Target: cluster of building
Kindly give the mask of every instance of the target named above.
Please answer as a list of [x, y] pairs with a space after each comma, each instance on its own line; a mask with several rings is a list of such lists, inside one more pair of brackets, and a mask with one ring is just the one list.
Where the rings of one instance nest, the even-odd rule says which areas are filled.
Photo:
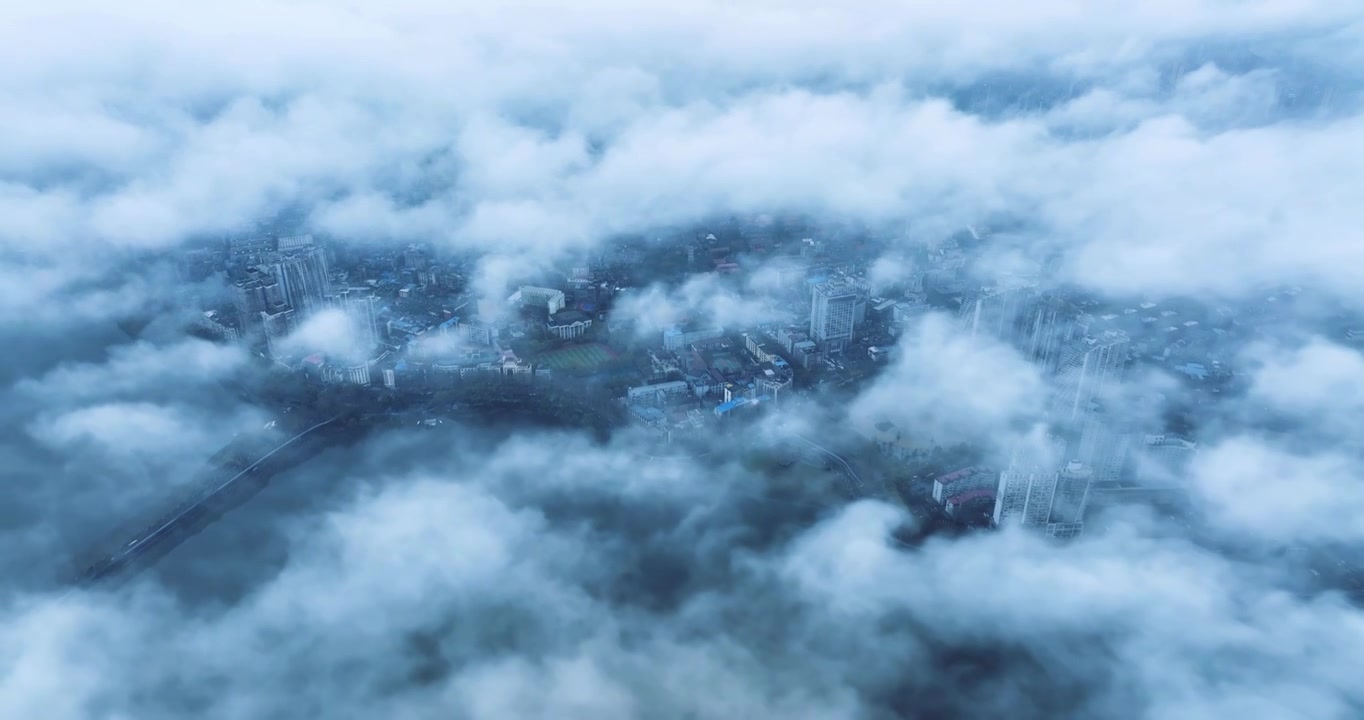
[[[1044, 440], [1030, 439], [1015, 450], [1005, 469], [987, 472], [969, 467], [937, 478], [933, 497], [952, 515], [968, 501], [993, 506], [991, 518], [996, 526], [1017, 525], [1033, 527], [1055, 537], [1073, 537], [1083, 530], [1086, 514], [1095, 501], [1115, 502], [1162, 493], [1179, 493], [1175, 472], [1153, 473], [1150, 467], [1170, 467], [1170, 462], [1152, 463], [1152, 456], [1179, 457], [1185, 463], [1197, 447], [1191, 442], [1162, 435], [1149, 435], [1133, 425], [1128, 414], [1117, 403], [1123, 378], [1133, 364], [1153, 354], [1149, 332], [1133, 336], [1137, 328], [1114, 321], [1137, 313], [1097, 313], [1063, 294], [1039, 292], [1034, 284], [1019, 279], [965, 295], [958, 314], [962, 333], [975, 337], [987, 336], [1011, 345], [1042, 371], [1050, 389], [1047, 423], [1050, 434]], [[1172, 350], [1167, 347], [1152, 360], [1170, 356]], [[1188, 346], [1188, 334], [1171, 339]], [[1201, 324], [1190, 320], [1186, 330]]]
[[[650, 383], [629, 388], [624, 399], [631, 417], [643, 425], [671, 433], [701, 426], [703, 422], [721, 422], [759, 407], [772, 406], [792, 393], [796, 373], [860, 362], [870, 364], [887, 357], [883, 349], [870, 345], [870, 339], [879, 336], [884, 344], [890, 337], [886, 330], [894, 305], [874, 296], [861, 263], [834, 259], [812, 238], [799, 242], [799, 256], [789, 253], [760, 259], [764, 271], [775, 276], [777, 288], [773, 300], [784, 304], [770, 313], [776, 320], [747, 327], [723, 327], [723, 318], [705, 322], [683, 321], [667, 327], [649, 354]], [[707, 232], [688, 248], [688, 261], [709, 256], [712, 272], [741, 273], [745, 266], [732, 260], [732, 249]], [[770, 227], [760, 222], [749, 229], [748, 251], [759, 256], [776, 249], [777, 242], [766, 234]], [[876, 303], [885, 306], [879, 314], [871, 309]]]
[[[994, 524], [1035, 526], [1056, 537], [1079, 534], [1092, 503], [1157, 491], [1170, 484], [1169, 457], [1185, 458], [1196, 449], [1189, 442], [1133, 426], [1111, 403], [1124, 375], [1137, 362], [1159, 363], [1216, 393], [1217, 380], [1232, 374], [1217, 353], [1236, 326], [1231, 314], [1173, 302], [1133, 302], [1131, 307], [1104, 307], [1075, 293], [1044, 291], [1026, 274], [979, 289], [969, 285], [967, 245], [984, 240], [974, 228], [923, 251], [898, 278], [868, 271], [878, 252], [859, 229], [817, 229], [802, 221], [758, 215], [680, 242], [686, 271], [738, 275], [760, 266], [774, 292], [772, 322], [732, 327], [723, 318], [679, 319], [645, 348], [636, 373], [620, 387], [619, 402], [633, 422], [667, 435], [725, 422], [754, 408], [774, 406], [793, 393], [797, 379], [862, 378], [895, 353], [895, 338], [932, 308], [955, 308], [962, 333], [1011, 344], [1049, 379], [1049, 439], [1019, 449], [1003, 468], [967, 467], [936, 478], [932, 497], [954, 516], [967, 507], [990, 506]], [[562, 281], [519, 286], [502, 302], [472, 297], [465, 288], [471, 260], [437, 259], [423, 246], [376, 250], [339, 264], [312, 236], [255, 235], [232, 240], [228, 252], [235, 317], [212, 310], [195, 322], [205, 334], [248, 343], [280, 362], [338, 384], [421, 387], [478, 377], [546, 379], [550, 371], [519, 358], [512, 346], [529, 338], [569, 345], [613, 339], [612, 298], [648, 263], [650, 248], [621, 243], [594, 260], [561, 272]], [[327, 310], [340, 311], [356, 341], [357, 352], [341, 357], [311, 351], [286, 341], [308, 318]], [[879, 422], [871, 433], [881, 452], [908, 463], [923, 460], [934, 448], [930, 438], [913, 438], [889, 422]]]
[[279, 361], [297, 353], [286, 341], [308, 319], [327, 309], [338, 310], [348, 326], [346, 334], [353, 347], [332, 359], [338, 364], [324, 367], [327, 377], [368, 380], [369, 366], [379, 339], [377, 299], [371, 287], [351, 287], [333, 283], [326, 250], [309, 235], [255, 238], [250, 243], [233, 245], [233, 252], [247, 260], [232, 286], [232, 298], [236, 313], [236, 326], [230, 335], [264, 351]]
[[[225, 266], [231, 278], [233, 316], [211, 310], [195, 321], [200, 331], [221, 340], [243, 342], [276, 362], [327, 382], [395, 389], [401, 382], [424, 386], [473, 377], [545, 378], [550, 372], [517, 358], [507, 342], [537, 328], [549, 337], [580, 338], [592, 324], [591, 316], [569, 306], [563, 290], [523, 286], [504, 304], [480, 302], [464, 294], [464, 268], [456, 262], [436, 263], [422, 246], [412, 245], [400, 251], [377, 251], [337, 269], [328, 248], [307, 235], [283, 237], [264, 232], [229, 241]], [[319, 352], [295, 334], [309, 319], [326, 310], [338, 313], [344, 327], [327, 327], [346, 342]]]
[[663, 348], [650, 353], [651, 375], [656, 381], [628, 388], [624, 398], [630, 416], [643, 425], [668, 434], [704, 427], [707, 423], [727, 419], [739, 412], [780, 400], [792, 386], [794, 373], [789, 363], [779, 355], [771, 354], [750, 334], [728, 335], [720, 328], [697, 330], [674, 327], [665, 332]]

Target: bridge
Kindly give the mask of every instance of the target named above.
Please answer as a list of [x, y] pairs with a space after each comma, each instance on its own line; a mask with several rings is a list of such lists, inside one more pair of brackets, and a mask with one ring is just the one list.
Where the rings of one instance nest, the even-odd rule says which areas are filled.
[[370, 413], [343, 413], [320, 421], [300, 420], [298, 412], [288, 417], [297, 427], [308, 425], [280, 442], [278, 431], [250, 433], [239, 436], [208, 459], [208, 467], [181, 492], [180, 500], [173, 500], [136, 530], [119, 533], [77, 562], [76, 586], [118, 581], [145, 568], [232, 509], [253, 497], [273, 473], [291, 462], [306, 459], [305, 441], [329, 426], [341, 426], [356, 422], [356, 427], [371, 427], [412, 414], [422, 417], [441, 416], [455, 410], [514, 411], [544, 415], [565, 424], [594, 428], [599, 434], [608, 431], [612, 419], [575, 396], [563, 393], [542, 393], [531, 387], [520, 393], [474, 393], [455, 405], [437, 409], [434, 402], [405, 412]]
[[249, 483], [245, 479], [257, 474], [272, 461], [284, 460], [290, 450], [298, 448], [306, 438], [335, 423], [340, 417], [333, 417], [310, 425], [258, 455], [260, 436], [238, 438], [210, 458], [208, 473], [189, 493], [186, 498], [159, 514], [139, 531], [119, 539], [117, 546], [98, 553], [94, 560], [84, 564], [76, 579], [78, 585], [89, 585], [123, 576], [170, 551], [214, 520], [224, 511], [248, 498], [262, 487], [263, 482]]

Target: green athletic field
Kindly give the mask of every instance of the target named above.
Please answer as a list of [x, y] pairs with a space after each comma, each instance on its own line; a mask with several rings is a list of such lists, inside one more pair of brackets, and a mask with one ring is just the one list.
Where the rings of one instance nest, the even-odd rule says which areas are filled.
[[536, 356], [534, 362], [554, 369], [573, 370], [593, 370], [614, 361], [619, 357], [618, 353], [604, 345], [597, 343], [565, 347]]

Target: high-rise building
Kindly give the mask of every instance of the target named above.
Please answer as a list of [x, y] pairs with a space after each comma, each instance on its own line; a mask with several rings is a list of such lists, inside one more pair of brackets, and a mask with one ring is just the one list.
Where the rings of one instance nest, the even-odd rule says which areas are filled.
[[1013, 465], [1000, 473], [993, 519], [996, 526], [1015, 524], [1027, 527], [1045, 527], [1049, 520], [1057, 479], [1057, 471], [1042, 466]]
[[1109, 484], [1119, 480], [1128, 457], [1133, 435], [1120, 419], [1104, 412], [1091, 412], [1083, 415], [1083, 423], [1073, 451], [1068, 455], [1081, 461], [1092, 471], [1094, 482]]
[[1040, 366], [1045, 373], [1057, 371], [1063, 350], [1074, 339], [1077, 329], [1064, 300], [1056, 296], [1046, 296], [1028, 305], [1021, 330], [1020, 349], [1028, 360]]
[[283, 343], [295, 326], [294, 310], [286, 306], [279, 306], [274, 310], [263, 311], [259, 313], [260, 321], [267, 349], [272, 357], [279, 358], [286, 354]]
[[[1047, 524], [1052, 525], [1076, 526], [1082, 525], [1090, 489], [1094, 478], [1091, 469], [1078, 460], [1072, 460], [1057, 473], [1054, 492]], [[1064, 534], [1078, 534], [1078, 529], [1068, 529]]]
[[337, 291], [331, 298], [336, 307], [344, 312], [351, 326], [353, 336], [357, 339], [357, 343], [367, 350], [371, 349], [379, 342], [378, 299], [368, 287], [349, 287]]
[[853, 340], [856, 308], [859, 294], [856, 289], [846, 284], [838, 282], [829, 282], [817, 285], [813, 288], [810, 324], [810, 333], [827, 351], [840, 352]]
[[426, 248], [418, 244], [410, 244], [402, 254], [403, 267], [413, 270], [424, 267], [430, 263], [430, 260]]
[[292, 250], [273, 257], [266, 266], [279, 284], [286, 303], [304, 317], [325, 308], [325, 299], [330, 293], [329, 270], [324, 249], [314, 245], [302, 245]]
[[272, 275], [258, 268], [251, 268], [246, 271], [246, 275], [235, 283], [233, 289], [233, 299], [239, 322], [242, 336], [250, 341], [258, 340], [262, 335], [263, 329], [262, 312], [273, 316], [288, 308], [278, 283]]
[[1044, 441], [1022, 446], [1015, 450], [1007, 468], [1000, 473], [993, 519], [994, 524], [998, 526], [1013, 524], [1035, 527], [1044, 527], [1049, 521], [1057, 479], [1056, 466], [1065, 446], [1058, 438], [1048, 438]]
[[1081, 420], [1095, 402], [1120, 382], [1130, 341], [1125, 331], [1108, 330], [1097, 336], [1086, 336], [1066, 347], [1059, 364], [1053, 417], [1059, 422], [1072, 425]]
[[974, 338], [983, 334], [1011, 343], [1018, 339], [1020, 322], [1024, 317], [1033, 296], [1033, 289], [1023, 283], [984, 289], [968, 298], [963, 304], [959, 316], [965, 330]]
[[1021, 469], [1010, 467], [1000, 472], [998, 482], [995, 507], [993, 513], [993, 523], [997, 526], [1019, 523], [1026, 503], [1031, 480]]

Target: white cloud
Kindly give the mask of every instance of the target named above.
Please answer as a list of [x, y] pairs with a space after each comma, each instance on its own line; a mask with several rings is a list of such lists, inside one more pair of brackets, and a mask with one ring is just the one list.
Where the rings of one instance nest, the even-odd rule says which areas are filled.
[[[1364, 13], [1352, 0], [886, 3], [741, 2], [642, 7], [621, 2], [490, 4], [352, 0], [331, 4], [245, 2], [228, 8], [142, 0], [108, 8], [83, 0], [7, 8], [0, 47], [0, 327], [20, 337], [14, 354], [62, 353], [32, 340], [52, 334], [75, 345], [92, 322], [168, 304], [169, 276], [127, 269], [191, 236], [216, 237], [292, 206], [318, 230], [344, 240], [432, 243], [479, 257], [473, 292], [500, 302], [508, 285], [619, 232], [743, 213], [792, 211], [903, 228], [871, 275], [893, 281], [924, 243], [990, 216], [1018, 217], [1025, 228], [974, 266], [988, 273], [1031, 267], [1058, 251], [1059, 277], [1105, 294], [1239, 296], [1263, 284], [1295, 283], [1359, 306], [1360, 98]], [[125, 592], [18, 601], [0, 596], [0, 716], [419, 717], [431, 715], [783, 717], [1003, 714], [1019, 717], [1347, 717], [1364, 702], [1351, 672], [1364, 629], [1359, 610], [1297, 581], [1298, 567], [1247, 567], [1136, 525], [1060, 547], [1008, 532], [903, 548], [886, 537], [906, 516], [884, 504], [857, 503], [815, 521], [747, 502], [771, 489], [732, 460], [647, 461], [630, 442], [524, 433], [501, 445], [467, 428], [435, 451], [409, 438], [370, 441], [338, 463], [321, 456], [240, 518], [241, 543], [205, 534], [184, 562], [251, 578], [236, 596], [207, 603], [164, 595], [174, 571]], [[16, 362], [0, 457], [24, 477], [0, 514], [6, 576], [40, 577], [98, 515], [115, 515], [156, 487], [112, 487], [140, 469], [195, 465], [244, 414], [209, 389], [243, 369], [243, 352], [202, 342], [134, 343], [91, 361], [108, 339], [91, 337], [86, 360]], [[1354, 351], [1316, 340], [1295, 348], [1255, 348], [1247, 408], [1294, 421], [1280, 437], [1237, 432], [1206, 446], [1187, 479], [1216, 529], [1251, 546], [1359, 544], [1363, 501], [1351, 430], [1359, 426], [1361, 361]], [[847, 408], [825, 408], [795, 421], [831, 433], [838, 419], [892, 420], [913, 436], [979, 441], [1000, 450], [1037, 431], [1047, 386], [1036, 370], [1003, 344], [966, 339], [937, 314], [909, 329], [898, 360]], [[651, 334], [684, 315], [738, 327], [781, 315], [782, 276], [767, 266], [732, 282], [710, 275], [624, 297], [621, 310]], [[301, 351], [351, 352], [355, 337], [340, 313], [322, 312], [290, 338]], [[1169, 380], [1137, 377], [1114, 396], [1154, 426]], [[252, 531], [288, 536], [260, 561]], [[961, 660], [979, 648], [995, 665]], [[1048, 708], [1074, 693], [1079, 707]]]
[[1334, 541], [1358, 542], [1364, 539], [1364, 473], [1356, 459], [1337, 452], [1298, 454], [1254, 437], [1234, 437], [1199, 453], [1189, 474], [1194, 488], [1213, 522], [1244, 537], [1249, 542], [1311, 542]]
[[319, 352], [343, 362], [350, 361], [368, 360], [373, 349], [364, 345], [353, 318], [340, 309], [325, 309], [308, 317], [282, 341], [282, 347], [287, 351], [300, 355]]
[[1248, 403], [1261, 405], [1289, 415], [1296, 421], [1306, 423], [1333, 437], [1357, 438], [1364, 406], [1364, 357], [1356, 350], [1316, 338], [1304, 345], [1292, 350], [1261, 348], [1248, 351], [1248, 359], [1259, 364], [1252, 374]]
[[158, 388], [183, 387], [187, 384], [210, 382], [227, 377], [242, 367], [246, 356], [240, 348], [193, 339], [187, 339], [168, 346], [157, 346], [147, 342], [139, 342], [113, 348], [105, 362], [69, 363], [61, 364], [36, 379], [26, 379], [18, 384], [17, 389], [29, 397], [50, 404], [113, 397], [145, 394]]
[[863, 390], [848, 411], [851, 417], [866, 424], [890, 420], [912, 439], [929, 438], [942, 445], [974, 439], [986, 439], [998, 448], [1007, 448], [1010, 441], [1041, 421], [1045, 403], [1045, 388], [1038, 369], [1025, 361], [1015, 350], [987, 337], [972, 338], [958, 331], [946, 316], [932, 313], [907, 330], [898, 342], [898, 355], [886, 372]]

